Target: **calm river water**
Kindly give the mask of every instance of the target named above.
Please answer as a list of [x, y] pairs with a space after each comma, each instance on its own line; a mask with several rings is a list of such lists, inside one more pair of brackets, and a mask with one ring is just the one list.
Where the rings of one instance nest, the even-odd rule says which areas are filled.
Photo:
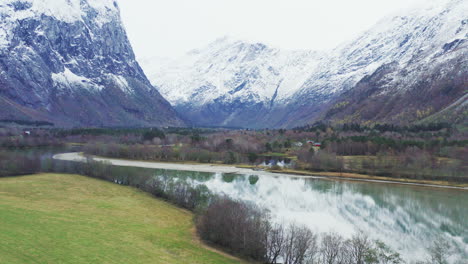
[[461, 190], [452, 190], [418, 187], [390, 184], [355, 182], [342, 182], [319, 179], [310, 179], [283, 177], [259, 176], [156, 170], [157, 175], [169, 175], [173, 177], [189, 179], [195, 184], [205, 184], [213, 193], [224, 194], [232, 198], [251, 202], [269, 210], [276, 221], [293, 222], [306, 225], [315, 232], [325, 232], [332, 231], [348, 237], [357, 232], [364, 231], [373, 238], [381, 240], [400, 252], [406, 259], [412, 261], [426, 259], [426, 249], [437, 239], [443, 238], [449, 241], [454, 249], [454, 255], [459, 259], [468, 259], [468, 192]]

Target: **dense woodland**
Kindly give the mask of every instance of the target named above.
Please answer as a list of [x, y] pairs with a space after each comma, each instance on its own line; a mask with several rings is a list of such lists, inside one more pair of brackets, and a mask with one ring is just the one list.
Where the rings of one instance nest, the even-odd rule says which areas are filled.
[[[57, 147], [69, 145], [81, 146], [81, 150], [88, 154], [118, 158], [170, 162], [189, 162], [239, 164], [258, 166], [271, 159], [291, 161], [287, 169], [321, 172], [347, 172], [389, 177], [428, 180], [446, 180], [456, 182], [468, 182], [468, 134], [465, 128], [442, 123], [408, 126], [383, 125], [365, 126], [357, 124], [348, 124], [337, 126], [319, 124], [287, 130], [244, 130], [175, 128], [157, 129], [142, 128], [138, 129], [125, 128], [119, 129], [32, 129], [29, 135], [25, 134], [25, 129], [13, 128], [0, 128], [0, 147], [6, 150], [15, 149], [52, 146]], [[320, 147], [314, 146], [310, 141], [322, 143]], [[274, 170], [284, 169], [275, 165]]]

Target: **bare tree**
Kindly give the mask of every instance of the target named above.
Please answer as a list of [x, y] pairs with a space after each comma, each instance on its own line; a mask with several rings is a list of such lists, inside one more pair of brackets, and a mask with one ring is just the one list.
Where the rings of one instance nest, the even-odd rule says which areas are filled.
[[369, 237], [361, 232], [359, 232], [353, 236], [350, 240], [347, 240], [345, 244], [346, 248], [347, 257], [346, 258], [348, 263], [357, 264], [364, 264], [367, 258], [372, 254], [373, 246], [373, 242], [369, 238]]
[[309, 259], [311, 259], [310, 255], [313, 253], [315, 255], [317, 251], [317, 238], [310, 229], [304, 226], [300, 227], [294, 224], [289, 227], [287, 236], [282, 257], [283, 257], [284, 264], [301, 264], [305, 263]]
[[343, 242], [344, 244], [343, 238], [339, 235], [335, 233], [329, 233], [327, 234], [326, 234], [322, 237], [320, 253], [321, 255], [322, 263], [327, 264], [338, 264], [342, 263], [343, 252]]
[[286, 232], [284, 226], [281, 224], [276, 224], [273, 226], [269, 225], [265, 233], [266, 240], [265, 243], [267, 256], [266, 254], [266, 261], [271, 264], [275, 264], [278, 260], [284, 249], [284, 245], [286, 241]]
[[306, 262], [308, 264], [314, 264], [318, 263], [319, 258], [320, 248], [319, 244], [318, 235], [314, 234], [313, 233], [313, 237], [311, 239], [307, 253]]
[[199, 233], [203, 239], [210, 241], [219, 245], [230, 249], [239, 254], [258, 260], [263, 260], [266, 255], [266, 251], [264, 243], [266, 222], [267, 217], [266, 213], [253, 205], [244, 203], [239, 201], [234, 201], [227, 198], [221, 198], [214, 201], [198, 219], [197, 226]]

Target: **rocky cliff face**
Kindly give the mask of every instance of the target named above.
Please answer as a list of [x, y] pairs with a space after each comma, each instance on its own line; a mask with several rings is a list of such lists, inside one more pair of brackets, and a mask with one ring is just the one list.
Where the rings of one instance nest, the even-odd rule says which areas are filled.
[[[273, 49], [258, 43], [248, 43], [227, 39], [220, 39], [203, 49], [194, 51], [175, 61], [147, 60], [142, 61], [145, 70], [163, 95], [182, 113], [196, 124], [251, 127], [292, 127], [326, 119], [336, 122], [359, 122], [374, 121], [406, 123], [428, 118], [447, 108], [456, 109], [455, 113], [462, 113], [463, 104], [459, 102], [464, 93], [468, 73], [466, 61], [468, 30], [468, 2], [461, 0], [438, 0], [397, 15], [387, 17], [355, 39], [328, 52], [288, 51]], [[410, 107], [408, 102], [421, 99], [420, 94], [427, 94], [424, 99]], [[379, 115], [373, 115], [378, 107]], [[451, 90], [445, 86], [456, 87]]]
[[149, 82], [136, 60], [121, 21], [117, 2], [110, 0], [5, 0], [0, 3], [0, 109], [0, 119], [40, 120], [49, 121], [61, 126], [179, 126], [184, 124], [170, 105]]

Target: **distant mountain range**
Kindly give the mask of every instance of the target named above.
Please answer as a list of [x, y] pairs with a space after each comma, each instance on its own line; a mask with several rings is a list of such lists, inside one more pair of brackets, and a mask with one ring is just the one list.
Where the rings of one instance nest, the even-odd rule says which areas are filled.
[[359, 37], [328, 52], [300, 51], [289, 51], [272, 48], [260, 43], [248, 43], [227, 38], [222, 38], [199, 50], [195, 50], [180, 58], [174, 59], [146, 58], [141, 60], [145, 72], [164, 97], [169, 100], [180, 114], [197, 125], [258, 128], [269, 127], [293, 127], [324, 120], [336, 123], [353, 122], [366, 123], [387, 122], [401, 124], [430, 121], [467, 122], [468, 58], [467, 54], [468, 22], [468, 2], [463, 0], [431, 2], [401, 14], [387, 17]]
[[185, 124], [170, 105], [149, 82], [136, 60], [121, 21], [117, 1], [108, 0], [1, 0], [0, 8], [0, 120], [48, 121], [58, 126], [184, 126]]
[[336, 123], [353, 122], [366, 123], [387, 122], [399, 124], [433, 121], [467, 122], [468, 55], [468, 0], [439, 0], [405, 13], [385, 18], [374, 27], [357, 38], [326, 52], [281, 50], [258, 43], [249, 43], [228, 38], [222, 38], [199, 50], [195, 50], [178, 59], [157, 59], [145, 58], [140, 61], [151, 82], [147, 78], [136, 59], [122, 24], [118, 5], [115, 0], [2, 0], [0, 6], [0, 120], [13, 120], [51, 122], [58, 126], [184, 126], [188, 125], [260, 128], [295, 127], [324, 120]]

